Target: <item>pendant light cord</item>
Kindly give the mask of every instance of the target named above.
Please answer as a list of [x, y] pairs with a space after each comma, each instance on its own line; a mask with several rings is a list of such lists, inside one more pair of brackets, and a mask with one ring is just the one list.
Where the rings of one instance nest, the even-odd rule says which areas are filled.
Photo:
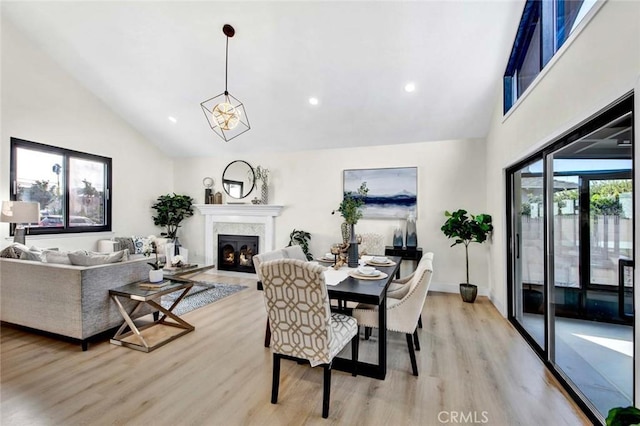
[[226, 40], [226, 44], [225, 63], [225, 95], [229, 94], [228, 93], [227, 87], [228, 79], [228, 46], [229, 38], [227, 35]]

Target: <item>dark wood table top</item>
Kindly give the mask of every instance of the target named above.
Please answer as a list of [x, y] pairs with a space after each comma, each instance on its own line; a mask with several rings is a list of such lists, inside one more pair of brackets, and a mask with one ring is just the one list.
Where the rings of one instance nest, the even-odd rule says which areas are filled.
[[339, 299], [370, 304], [379, 305], [381, 301], [386, 295], [386, 291], [393, 278], [400, 266], [402, 258], [398, 256], [386, 256], [390, 259], [395, 262], [395, 265], [386, 267], [376, 266], [376, 269], [387, 274], [387, 277], [379, 280], [363, 280], [348, 276], [345, 280], [334, 286], [327, 285], [327, 288], [330, 298]]
[[193, 282], [186, 280], [165, 279], [164, 281], [169, 281], [169, 284], [160, 288], [154, 289], [145, 288], [140, 286], [141, 283], [145, 283], [145, 281], [136, 282], [115, 288], [109, 290], [109, 294], [129, 298], [133, 300], [145, 301], [155, 299], [163, 295], [168, 294], [181, 289], [190, 288], [193, 286]]

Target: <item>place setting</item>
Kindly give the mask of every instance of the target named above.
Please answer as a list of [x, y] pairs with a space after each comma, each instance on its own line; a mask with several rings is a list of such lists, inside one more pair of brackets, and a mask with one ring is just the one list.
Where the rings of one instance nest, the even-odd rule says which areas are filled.
[[356, 269], [349, 271], [349, 275], [355, 278], [362, 280], [380, 280], [388, 277], [388, 274], [378, 270], [372, 266], [361, 265]]
[[322, 263], [328, 263], [332, 264], [335, 263], [336, 259], [336, 257], [334, 254], [330, 253], [326, 253], [321, 257], [319, 257], [313, 260], [319, 261], [317, 262]]
[[396, 264], [395, 262], [391, 260], [384, 256], [371, 256], [371, 257], [364, 260], [365, 264], [371, 266], [385, 267], [390, 266], [395, 266]]

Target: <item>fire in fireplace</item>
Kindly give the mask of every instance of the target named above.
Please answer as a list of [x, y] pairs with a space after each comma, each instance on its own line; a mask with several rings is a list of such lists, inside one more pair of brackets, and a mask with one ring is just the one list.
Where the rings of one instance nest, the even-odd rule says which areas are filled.
[[218, 234], [218, 269], [221, 270], [255, 273], [255, 268], [252, 261], [253, 256], [258, 254], [259, 236], [230, 235]]

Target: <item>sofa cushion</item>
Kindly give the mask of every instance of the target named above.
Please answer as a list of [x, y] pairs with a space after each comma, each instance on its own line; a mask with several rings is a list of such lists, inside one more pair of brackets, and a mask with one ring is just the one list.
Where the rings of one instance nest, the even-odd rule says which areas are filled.
[[127, 259], [128, 250], [122, 250], [112, 253], [101, 253], [82, 251], [69, 252], [68, 257], [72, 265], [83, 266], [92, 266], [120, 262]]
[[40, 261], [41, 261], [42, 250], [32, 247], [32, 248], [26, 251], [22, 251], [20, 258], [21, 260]]
[[42, 262], [46, 263], [65, 264], [71, 265], [69, 257], [68, 252], [53, 250], [43, 250], [41, 257]]

